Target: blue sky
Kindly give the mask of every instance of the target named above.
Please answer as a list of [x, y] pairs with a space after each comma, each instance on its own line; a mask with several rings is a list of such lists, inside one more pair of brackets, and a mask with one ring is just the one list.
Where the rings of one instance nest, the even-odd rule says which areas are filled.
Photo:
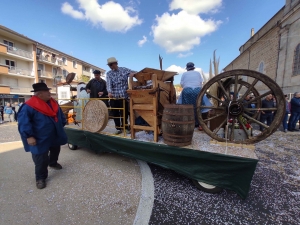
[[[114, 56], [119, 61], [119, 65], [138, 71], [146, 67], [159, 68], [158, 56], [161, 55], [163, 59], [163, 69], [175, 71], [181, 74], [184, 70], [187, 62], [194, 62], [197, 69], [202, 71], [207, 75], [209, 71], [209, 63], [213, 56], [213, 51], [216, 50], [216, 54], [220, 59], [220, 71], [239, 55], [239, 47], [245, 43], [250, 37], [251, 27], [256, 32], [285, 5], [285, 0], [116, 0], [112, 1], [100, 0], [1, 0], [1, 5], [7, 10], [2, 10], [0, 18], [0, 24], [37, 41], [109, 71], [106, 62], [107, 58]], [[175, 77], [175, 83], [179, 83], [180, 75]]]

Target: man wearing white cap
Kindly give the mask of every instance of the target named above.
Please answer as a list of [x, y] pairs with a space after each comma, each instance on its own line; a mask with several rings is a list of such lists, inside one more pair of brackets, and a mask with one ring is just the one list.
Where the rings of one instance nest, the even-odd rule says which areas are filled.
[[[136, 72], [130, 69], [123, 67], [118, 67], [118, 62], [115, 57], [107, 58], [107, 64], [111, 70], [107, 72], [106, 78], [107, 82], [107, 89], [109, 98], [115, 98], [110, 100], [110, 104], [112, 108], [123, 108], [123, 100], [128, 98], [127, 90], [128, 88], [128, 77], [133, 77]], [[117, 130], [116, 134], [120, 134], [122, 131], [122, 126], [126, 126], [127, 131], [129, 134], [128, 117], [128, 105], [127, 100], [125, 100], [125, 124], [123, 124], [123, 110], [113, 110], [113, 114], [115, 125]]]

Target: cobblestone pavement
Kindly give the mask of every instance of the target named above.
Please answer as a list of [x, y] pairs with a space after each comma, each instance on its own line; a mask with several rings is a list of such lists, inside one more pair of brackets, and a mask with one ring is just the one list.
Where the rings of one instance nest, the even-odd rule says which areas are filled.
[[20, 141], [21, 139], [18, 131], [17, 122], [5, 122], [1, 124], [0, 125], [0, 143], [11, 142], [16, 141]]

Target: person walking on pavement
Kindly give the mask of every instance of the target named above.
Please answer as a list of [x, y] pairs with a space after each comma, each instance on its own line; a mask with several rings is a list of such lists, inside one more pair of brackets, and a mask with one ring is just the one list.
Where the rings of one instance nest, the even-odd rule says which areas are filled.
[[[267, 122], [267, 125], [270, 126], [272, 122], [273, 118], [273, 115], [272, 110], [262, 110], [265, 108], [274, 108], [274, 103], [272, 98], [273, 98], [272, 94], [268, 94], [264, 100], [262, 100], [261, 110], [262, 109], [260, 116], [260, 122], [263, 123]], [[260, 131], [263, 131], [264, 129], [264, 127], [260, 125]]]
[[113, 110], [113, 114], [115, 126], [117, 130], [115, 134], [119, 134], [122, 133], [122, 127], [126, 127], [128, 133], [129, 133], [128, 118], [129, 113], [128, 110], [128, 101], [127, 103], [128, 96], [127, 92], [128, 86], [128, 77], [134, 77], [136, 71], [123, 67], [118, 67], [118, 62], [115, 57], [107, 58], [107, 64], [111, 70], [107, 72], [107, 77], [106, 75], [107, 83], [108, 98], [115, 98], [110, 100], [110, 106], [113, 108], [123, 108], [123, 102], [125, 98], [125, 104], [124, 108], [125, 112], [125, 124], [123, 124], [123, 110]]
[[283, 131], [286, 132], [287, 132], [288, 126], [288, 116], [290, 113], [289, 104], [288, 97], [289, 96], [285, 95], [286, 106], [286, 110], [282, 123], [283, 127]]
[[57, 163], [60, 151], [60, 146], [67, 143], [67, 136], [63, 128], [66, 124], [66, 120], [64, 115], [58, 104], [51, 96], [50, 90], [45, 83], [36, 83], [32, 85], [33, 89], [34, 95], [20, 107], [18, 114], [18, 129], [26, 152], [31, 152], [33, 161], [35, 165], [36, 188], [41, 189], [46, 188], [46, 179], [48, 176], [48, 167], [58, 170], [62, 169], [62, 167], [58, 162]]
[[15, 104], [12, 104], [12, 108], [14, 116], [14, 117], [13, 121], [17, 122], [17, 115], [16, 108]]
[[[101, 72], [98, 70], [96, 70], [92, 73], [94, 73], [94, 78], [90, 80], [86, 86], [86, 92], [90, 94], [90, 98], [107, 98], [107, 94], [108, 94], [106, 85], [106, 81], [101, 78]], [[108, 105], [107, 100], [101, 100], [107, 105]]]
[[296, 124], [300, 118], [300, 92], [295, 92], [293, 97], [290, 102], [291, 106], [291, 114], [288, 125], [288, 130], [292, 132], [295, 131], [299, 131], [299, 129], [296, 129]]
[[2, 105], [0, 105], [0, 123], [3, 123], [4, 121], [4, 106]]
[[13, 122], [14, 121], [13, 114], [13, 110], [10, 103], [7, 103], [5, 107], [4, 108], [4, 113], [7, 115], [9, 122]]

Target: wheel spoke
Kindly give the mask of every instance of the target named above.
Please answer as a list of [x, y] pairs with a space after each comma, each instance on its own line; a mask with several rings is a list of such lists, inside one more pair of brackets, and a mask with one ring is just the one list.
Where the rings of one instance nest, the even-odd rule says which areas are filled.
[[223, 112], [223, 113], [217, 115], [204, 120], [202, 121], [206, 122], [219, 117], [227, 114], [225, 113], [227, 112]]
[[265, 124], [251, 117], [244, 113], [243, 112], [243, 116], [252, 121], [266, 128], [268, 128], [270, 127]]
[[214, 96], [207, 92], [206, 95], [212, 98], [213, 98], [219, 102], [223, 103], [225, 102], [220, 99]]
[[225, 95], [228, 101], [229, 99], [230, 101], [230, 97], [224, 87], [220, 80], [218, 80], [217, 83], [218, 83], [220, 88], [221, 88]]
[[250, 104], [255, 101], [261, 99], [266, 96], [272, 93], [271, 89], [270, 91], [267, 92], [252, 99], [253, 100], [248, 101], [248, 104]]
[[200, 109], [216, 109], [225, 110], [225, 108], [224, 107], [212, 106], [199, 106]]
[[222, 126], [227, 122], [227, 118], [223, 119], [225, 120], [212, 132], [215, 134], [219, 131]]
[[238, 78], [238, 75], [235, 75], [235, 81], [234, 88], [234, 92], [233, 101], [236, 101], [238, 91], [237, 93]]
[[244, 110], [248, 112], [255, 111], [276, 111], [279, 109], [277, 108], [245, 108]]
[[252, 83], [250, 87], [248, 89], [244, 94], [241, 99], [244, 100], [245, 98], [253, 88], [255, 86], [258, 81], [257, 77]]
[[249, 140], [250, 137], [249, 132], [248, 134], [247, 129], [244, 124], [240, 118], [238, 118], [239, 123], [242, 125], [243, 129], [246, 134]]

